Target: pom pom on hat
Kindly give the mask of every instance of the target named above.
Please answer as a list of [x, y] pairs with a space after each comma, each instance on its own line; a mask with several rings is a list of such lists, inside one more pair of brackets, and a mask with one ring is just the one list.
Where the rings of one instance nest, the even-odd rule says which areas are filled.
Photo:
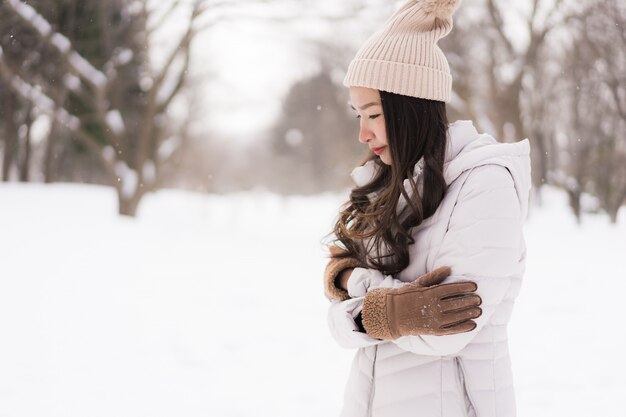
[[434, 17], [441, 19], [450, 19], [455, 10], [457, 9], [461, 1], [462, 0], [422, 0], [421, 2], [424, 8], [424, 12], [428, 15], [434, 15]]

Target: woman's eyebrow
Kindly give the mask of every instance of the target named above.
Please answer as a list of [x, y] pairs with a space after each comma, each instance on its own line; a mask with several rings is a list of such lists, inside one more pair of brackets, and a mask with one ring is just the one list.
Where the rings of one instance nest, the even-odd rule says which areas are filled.
[[[378, 105], [381, 103], [377, 102], [371, 102], [364, 105], [365, 106], [360, 107], [360, 110], [364, 110], [374, 105]], [[357, 111], [356, 110], [352, 104], [350, 104], [350, 106], [353, 110]]]

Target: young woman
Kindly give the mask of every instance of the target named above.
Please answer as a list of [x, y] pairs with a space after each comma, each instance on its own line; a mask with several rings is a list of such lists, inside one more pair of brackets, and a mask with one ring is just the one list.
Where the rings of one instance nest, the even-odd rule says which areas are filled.
[[350, 64], [344, 83], [350, 90], [350, 100], [360, 124], [359, 141], [373, 150], [366, 162], [352, 171], [355, 186], [334, 227], [335, 242], [330, 246], [331, 258], [325, 272], [325, 293], [331, 301], [328, 318], [331, 334], [343, 348], [358, 348], [345, 391], [342, 417], [462, 416], [504, 417], [515, 416], [515, 401], [507, 342], [507, 324], [524, 274], [526, 253], [522, 227], [527, 214], [530, 185], [529, 140], [504, 144], [485, 134], [479, 134], [470, 121], [447, 122], [445, 103], [450, 100], [451, 80], [448, 63], [436, 43], [452, 29], [452, 14], [458, 4], [453, 0], [412, 0], [405, 3], [362, 47]]

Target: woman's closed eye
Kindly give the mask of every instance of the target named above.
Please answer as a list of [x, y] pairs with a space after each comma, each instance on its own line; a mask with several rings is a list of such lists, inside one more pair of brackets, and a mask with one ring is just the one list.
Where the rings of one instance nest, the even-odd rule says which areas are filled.
[[[375, 119], [380, 116], [380, 114], [376, 114], [375, 115], [371, 115], [370, 114], [369, 119]], [[356, 115], [356, 118], [359, 119], [362, 117], [360, 115]]]

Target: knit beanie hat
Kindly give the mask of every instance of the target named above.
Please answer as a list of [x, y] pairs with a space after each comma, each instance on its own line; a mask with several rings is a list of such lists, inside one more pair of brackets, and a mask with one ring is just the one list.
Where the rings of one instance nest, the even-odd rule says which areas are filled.
[[410, 96], [446, 102], [450, 101], [452, 82], [448, 62], [436, 42], [451, 31], [453, 26], [452, 15], [462, 0], [409, 0], [387, 20], [384, 27], [372, 35], [361, 48], [351, 62], [343, 83], [346, 87], [359, 86]]

